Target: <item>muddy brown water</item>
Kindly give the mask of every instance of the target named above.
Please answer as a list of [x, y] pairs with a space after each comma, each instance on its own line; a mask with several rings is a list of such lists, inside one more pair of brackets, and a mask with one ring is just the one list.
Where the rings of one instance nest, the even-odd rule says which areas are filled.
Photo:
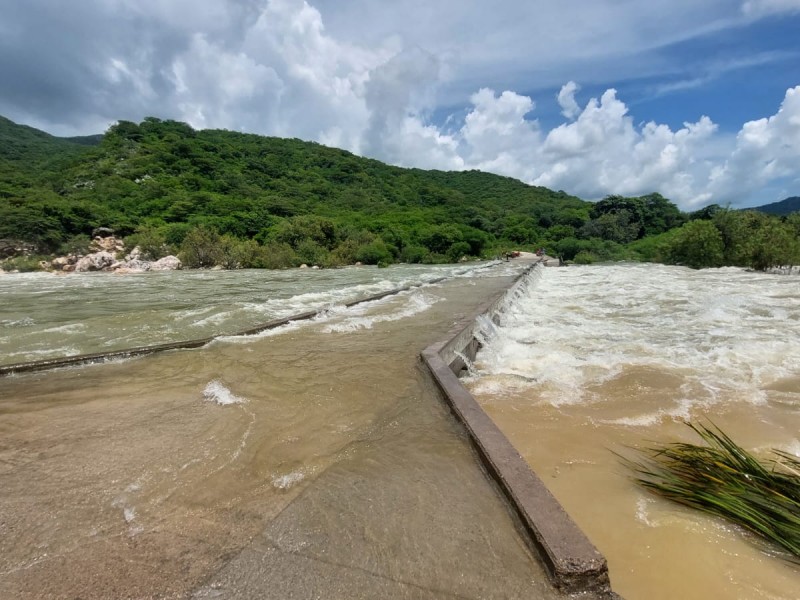
[[547, 269], [511, 309], [507, 320], [475, 362], [480, 375], [467, 384], [485, 409], [607, 559], [613, 588], [628, 600], [793, 599], [800, 598], [800, 569], [770, 546], [725, 521], [664, 500], [638, 487], [616, 453], [636, 458], [636, 449], [676, 442], [697, 443], [701, 441], [683, 422], [716, 424], [744, 448], [767, 460], [773, 447], [800, 456], [800, 279], [729, 269], [692, 270], [676, 267], [625, 264]]
[[482, 470], [462, 430], [448, 413], [417, 357], [422, 348], [444, 335], [455, 320], [510, 283], [509, 276], [454, 280], [256, 338], [222, 340], [199, 350], [177, 351], [123, 362], [0, 378], [0, 598], [381, 598], [556, 598], [516, 527], [503, 500]]

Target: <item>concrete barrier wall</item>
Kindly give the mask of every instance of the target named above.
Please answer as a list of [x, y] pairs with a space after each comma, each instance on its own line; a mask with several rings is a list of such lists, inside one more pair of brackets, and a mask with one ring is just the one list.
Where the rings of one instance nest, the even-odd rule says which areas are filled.
[[[568, 593], [584, 593], [594, 597], [617, 598], [611, 589], [606, 560], [588, 539], [505, 436], [461, 383], [456, 375], [466, 366], [459, 354], [473, 360], [479, 347], [475, 334], [478, 326], [477, 319], [481, 314], [497, 323], [510, 295], [516, 289], [512, 286], [511, 290], [482, 305], [475, 315], [456, 325], [445, 339], [426, 348], [421, 355], [452, 411], [465, 427], [481, 459], [492, 477], [497, 481], [519, 518], [530, 544], [541, 558], [556, 587]], [[535, 263], [516, 280], [515, 285], [522, 284], [525, 277], [529, 277], [532, 270], [545, 268]]]

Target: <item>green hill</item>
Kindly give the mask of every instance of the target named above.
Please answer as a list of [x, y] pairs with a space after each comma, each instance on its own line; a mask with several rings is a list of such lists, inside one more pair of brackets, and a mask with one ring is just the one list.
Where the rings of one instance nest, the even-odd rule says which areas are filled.
[[300, 242], [308, 242], [300, 258], [317, 262], [349, 240], [351, 248], [372, 245], [375, 256], [363, 256], [368, 260], [448, 260], [463, 255], [481, 256], [507, 245], [532, 244], [571, 232], [588, 219], [590, 203], [563, 193], [482, 172], [449, 173], [399, 168], [314, 143], [217, 130], [196, 131], [184, 123], [149, 118], [139, 124], [123, 121], [112, 127], [96, 146], [86, 146], [85, 140], [63, 139], [2, 119], [0, 133], [4, 149], [0, 156], [0, 238], [17, 238], [35, 244], [41, 252], [54, 252], [74, 237], [89, 235], [94, 227], [110, 227], [123, 237], [144, 231], [163, 239], [165, 246], [180, 247], [188, 231], [199, 226], [241, 240], [287, 244], [297, 253]]
[[[178, 252], [187, 266], [265, 267], [276, 268], [304, 263], [332, 266], [351, 263], [440, 262], [492, 256], [511, 249], [547, 248], [550, 252], [578, 262], [627, 259], [656, 260], [699, 266], [723, 264], [786, 264], [786, 257], [755, 257], [757, 249], [733, 244], [740, 238], [753, 241], [754, 226], [765, 232], [779, 225], [782, 229], [757, 247], [774, 247], [780, 236], [787, 235], [794, 254], [794, 224], [773, 224], [770, 220], [747, 224], [748, 215], [732, 216], [724, 209], [688, 216], [658, 193], [630, 199], [614, 195], [595, 203], [509, 178], [477, 171], [447, 172], [400, 168], [315, 143], [219, 130], [194, 130], [185, 123], [148, 118], [139, 124], [121, 120], [102, 136], [62, 139], [0, 118], [0, 245], [5, 256], [20, 249], [40, 254], [84, 252], [96, 227], [109, 227], [152, 258]], [[714, 222], [691, 226], [682, 237], [666, 233], [705, 218]], [[703, 249], [708, 241], [721, 248], [710, 260]], [[37, 261], [32, 260], [10, 268], [33, 268]]]
[[0, 160], [10, 162], [22, 169], [30, 169], [49, 164], [55, 159], [76, 155], [83, 151], [88, 146], [95, 146], [100, 143], [102, 136], [90, 136], [67, 138], [60, 138], [28, 126], [20, 125], [0, 116]]
[[781, 201], [764, 205], [750, 209], [768, 214], [780, 216], [785, 216], [800, 211], [800, 196], [793, 196], [785, 199]]

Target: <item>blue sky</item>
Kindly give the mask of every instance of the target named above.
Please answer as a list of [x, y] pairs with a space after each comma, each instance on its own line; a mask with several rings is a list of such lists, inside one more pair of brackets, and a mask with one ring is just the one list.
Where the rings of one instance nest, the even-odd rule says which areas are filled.
[[536, 0], [393, 0], [77, 0], [66, 5], [60, 0], [0, 0], [0, 115], [60, 135], [97, 133], [118, 119], [139, 120], [148, 115], [185, 120], [197, 128], [220, 128], [313, 140], [406, 167], [487, 170], [592, 199], [611, 194], [637, 195], [658, 191], [688, 211], [712, 202], [749, 207], [800, 194], [800, 0]]

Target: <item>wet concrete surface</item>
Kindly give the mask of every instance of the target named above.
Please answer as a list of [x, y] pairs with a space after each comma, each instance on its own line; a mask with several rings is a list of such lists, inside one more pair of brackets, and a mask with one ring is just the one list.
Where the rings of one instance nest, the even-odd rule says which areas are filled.
[[[431, 306], [408, 317], [394, 318], [415, 305], [409, 295], [388, 299], [379, 305], [245, 343], [218, 343], [199, 350], [173, 352], [127, 362], [11, 377], [0, 382], [0, 531], [0, 598], [559, 598], [537, 558], [531, 553], [505, 500], [483, 469], [461, 425], [450, 414], [417, 357], [420, 350], [442, 336], [457, 322], [510, 283], [509, 277], [449, 281], [423, 291]], [[246, 402], [222, 407], [202, 399], [203, 385], [220, 378]]]

